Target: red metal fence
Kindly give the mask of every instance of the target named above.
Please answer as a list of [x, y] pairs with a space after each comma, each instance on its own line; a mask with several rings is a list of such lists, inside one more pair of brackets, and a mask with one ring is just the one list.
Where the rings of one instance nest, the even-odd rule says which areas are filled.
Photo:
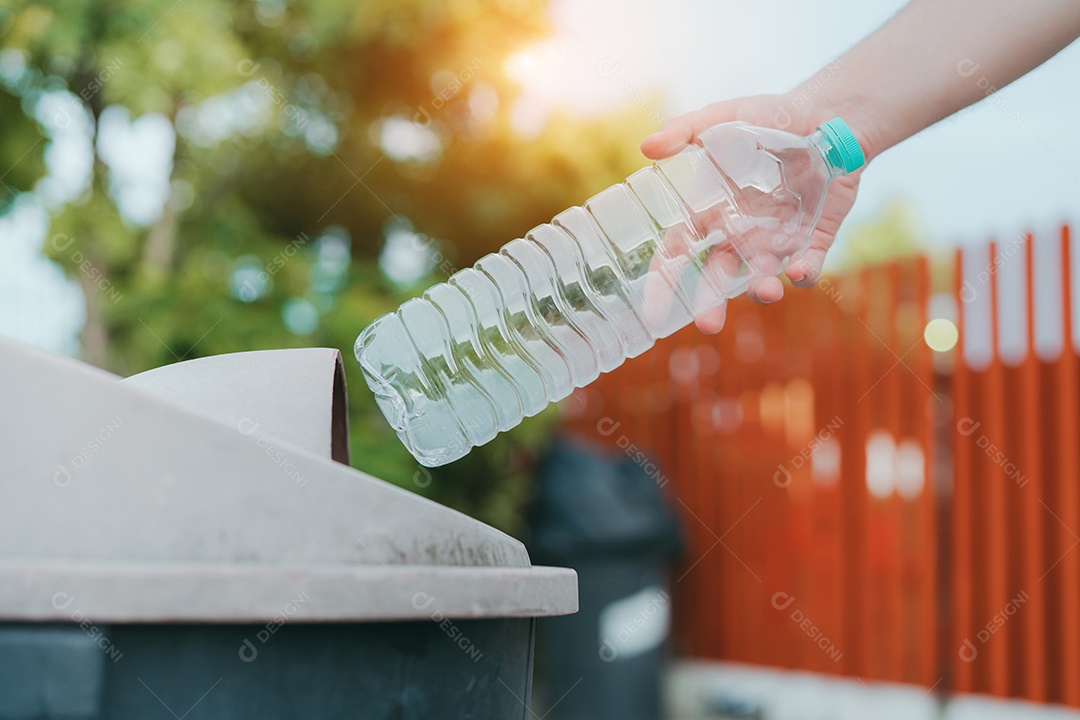
[[[568, 431], [630, 455], [666, 487], [687, 521], [688, 551], [674, 584], [676, 643], [683, 654], [920, 684], [942, 690], [983, 692], [1080, 705], [1080, 397], [1070, 268], [1078, 261], [1066, 227], [1058, 233], [958, 252], [952, 278], [935, 273], [941, 293], [931, 291], [931, 262], [920, 257], [829, 279], [814, 291], [794, 291], [780, 304], [764, 307], [742, 300], [731, 303], [726, 330], [710, 338], [689, 327], [570, 398], [565, 405]], [[929, 320], [944, 313], [960, 327], [960, 342], [954, 350], [934, 352], [923, 338]], [[948, 325], [935, 341], [948, 343]]]

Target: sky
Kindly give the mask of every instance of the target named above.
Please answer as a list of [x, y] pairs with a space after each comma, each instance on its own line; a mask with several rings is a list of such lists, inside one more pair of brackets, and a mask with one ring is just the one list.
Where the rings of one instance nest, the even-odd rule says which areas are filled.
[[[664, 119], [721, 99], [785, 90], [813, 74], [890, 17], [903, 3], [898, 0], [759, 0], [740, 2], [725, 0], [554, 0], [550, 6], [555, 36], [516, 55], [506, 64], [505, 73], [522, 84], [526, 95], [515, 111], [515, 122], [524, 133], [535, 132], [549, 110], [560, 107], [585, 115], [635, 107], [658, 125]], [[1008, 240], [1027, 230], [1045, 231], [1080, 215], [1080, 133], [1075, 130], [1080, 111], [1080, 49], [1078, 42], [1042, 67], [987, 100], [922, 133], [882, 155], [864, 172], [860, 193], [846, 226], [876, 218], [886, 202], [902, 197], [913, 210], [923, 233], [934, 248], [979, 244], [992, 237]], [[77, 287], [39, 253], [46, 238], [44, 212], [71, 197], [88, 169], [88, 141], [78, 140], [85, 131], [77, 112], [65, 114], [62, 99], [45, 111], [51, 119], [64, 118], [48, 157], [51, 174], [43, 200], [25, 204], [13, 215], [0, 220], [0, 334], [60, 352], [77, 354], [76, 336], [84, 315]], [[103, 153], [118, 178], [136, 191], [123, 194], [126, 215], [150, 221], [168, 192], [167, 173], [173, 138], [154, 118], [131, 119], [118, 110], [110, 114]]]

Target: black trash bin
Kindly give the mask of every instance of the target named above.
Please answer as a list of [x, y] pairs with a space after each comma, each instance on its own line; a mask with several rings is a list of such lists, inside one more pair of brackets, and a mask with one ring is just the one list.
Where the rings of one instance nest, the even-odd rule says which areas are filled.
[[560, 438], [540, 463], [538, 495], [531, 516], [530, 554], [537, 562], [556, 562], [578, 571], [579, 613], [571, 616], [546, 619], [539, 624], [541, 661], [546, 665], [547, 708], [553, 720], [655, 720], [660, 717], [660, 678], [671, 613], [671, 602], [667, 572], [682, 548], [678, 520], [665, 500], [662, 482], [625, 454], [609, 452], [577, 440]]
[[522, 543], [486, 525], [348, 466], [345, 397], [340, 355], [335, 349], [291, 349], [209, 357], [173, 364], [123, 381], [76, 361], [0, 340], [0, 480], [0, 720], [529, 720], [536, 616], [576, 611], [576, 575], [569, 569], [535, 567]]

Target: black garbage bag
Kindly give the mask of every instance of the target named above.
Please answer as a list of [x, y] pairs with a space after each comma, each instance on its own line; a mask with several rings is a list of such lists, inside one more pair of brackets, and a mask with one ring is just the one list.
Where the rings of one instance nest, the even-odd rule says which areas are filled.
[[625, 454], [603, 450], [582, 442], [560, 438], [539, 465], [538, 494], [532, 510], [530, 553], [535, 563], [568, 566], [577, 570], [579, 583], [579, 613], [570, 616], [542, 619], [538, 624], [537, 714], [556, 720], [660, 720], [660, 681], [671, 614], [668, 573], [681, 548], [681, 529], [655, 476]]
[[606, 451], [581, 441], [560, 437], [542, 459], [538, 469], [538, 491], [530, 517], [531, 538], [530, 551], [535, 561], [546, 563], [568, 563], [585, 558], [616, 555], [656, 554], [673, 561], [682, 549], [681, 533], [677, 517], [666, 502], [657, 474], [648, 472], [625, 453]]

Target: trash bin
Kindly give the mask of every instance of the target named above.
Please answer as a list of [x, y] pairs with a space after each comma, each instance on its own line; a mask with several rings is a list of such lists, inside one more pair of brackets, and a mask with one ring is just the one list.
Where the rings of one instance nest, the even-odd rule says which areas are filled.
[[552, 720], [657, 720], [660, 716], [660, 680], [665, 642], [670, 624], [671, 608], [667, 571], [678, 554], [682, 543], [678, 524], [656, 479], [626, 455], [609, 453], [579, 441], [560, 437], [540, 463], [537, 496], [531, 516], [530, 552], [539, 561], [563, 564], [578, 571], [579, 612], [573, 616], [547, 619], [541, 622], [541, 647], [548, 681], [547, 703]]
[[522, 544], [486, 525], [349, 467], [340, 354], [327, 349], [242, 353], [172, 365], [126, 380], [74, 361], [0, 339], [0, 670], [0, 720], [86, 720], [347, 718], [352, 719], [529, 718], [535, 618], [576, 610], [576, 579], [569, 569], [534, 567]]

